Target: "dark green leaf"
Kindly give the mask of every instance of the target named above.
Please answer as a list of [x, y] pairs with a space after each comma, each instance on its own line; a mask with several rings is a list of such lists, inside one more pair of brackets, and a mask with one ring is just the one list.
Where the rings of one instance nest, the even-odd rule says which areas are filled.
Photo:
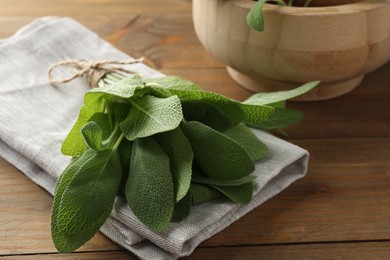
[[181, 127], [184, 133], [190, 142], [195, 156], [196, 161], [206, 175], [220, 179], [238, 179], [250, 174], [254, 169], [254, 163], [244, 148], [240, 145], [228, 137], [201, 123], [196, 121], [181, 123]]
[[259, 140], [256, 136], [247, 126], [243, 124], [240, 124], [236, 126], [229, 129], [223, 133], [235, 141], [243, 147], [251, 157], [253, 161], [259, 160], [263, 158], [267, 155], [268, 151], [268, 150], [265, 144]]
[[171, 220], [173, 222], [179, 222], [183, 220], [189, 215], [192, 204], [192, 197], [189, 191], [180, 201], [176, 203], [174, 209], [174, 213]]
[[244, 113], [245, 115], [245, 120], [244, 118], [245, 123], [255, 123], [260, 122], [265, 120], [273, 113], [274, 109], [273, 107], [269, 106], [259, 105], [245, 104], [241, 104], [240, 107]]
[[[238, 118], [235, 116], [238, 114], [242, 114], [241, 110], [238, 104], [234, 103], [228, 103], [224, 105], [222, 109], [217, 105], [212, 102], [205, 100], [195, 100], [191, 101], [187, 101], [183, 102], [184, 115], [189, 115], [188, 120], [194, 120], [202, 122], [204, 124], [209, 126], [218, 131], [224, 131], [229, 128], [236, 125], [245, 119], [244, 117]], [[200, 107], [200, 110], [194, 110], [198, 108], [196, 106]], [[230, 115], [233, 115], [233, 119], [230, 118]], [[187, 111], [184, 109], [187, 108]]]
[[119, 154], [122, 167], [122, 179], [119, 190], [118, 191], [118, 196], [125, 197], [125, 189], [127, 178], [129, 174], [130, 168], [131, 154], [132, 146], [133, 142], [126, 139], [123, 139], [120, 144], [118, 148], [118, 154]]
[[[105, 222], [111, 212], [121, 179], [121, 167], [118, 154], [110, 150], [99, 152], [87, 150], [68, 171], [64, 173], [64, 178], [59, 182], [56, 194], [56, 200], [53, 208], [52, 221], [52, 236], [57, 249], [61, 252], [70, 252], [75, 250], [91, 238]], [[74, 175], [69, 178], [70, 175]]]
[[194, 174], [192, 178], [192, 183], [203, 184], [208, 185], [227, 186], [239, 186], [253, 181], [256, 177], [251, 175], [246, 176], [239, 179], [230, 180], [226, 180], [218, 179], [201, 175], [199, 174]]
[[199, 90], [192, 90], [170, 89], [171, 93], [178, 96], [183, 103], [186, 102], [201, 101], [206, 102], [215, 106], [227, 116], [231, 121], [235, 125], [243, 121], [245, 117], [244, 113], [240, 107], [241, 105], [239, 102], [235, 101], [221, 95], [215, 93]]
[[234, 203], [247, 204], [251, 201], [253, 192], [253, 186], [252, 182], [251, 182], [236, 186], [220, 186], [212, 185], [212, 187], [219, 191], [223, 194]]
[[221, 197], [221, 193], [215, 189], [209, 186], [200, 184], [192, 183], [191, 182], [190, 191], [192, 198], [192, 203], [193, 205], [200, 204], [200, 203]]
[[184, 115], [185, 120], [190, 121], [198, 121], [205, 116], [206, 111], [205, 110], [199, 103], [200, 102], [193, 102], [189, 101], [191, 102], [182, 102], [183, 115]]
[[113, 103], [112, 105], [112, 109], [111, 113], [115, 115], [115, 121], [116, 123], [120, 123], [124, 120], [125, 120], [130, 110], [131, 106], [130, 104], [126, 103]]
[[176, 202], [181, 200], [188, 192], [191, 180], [192, 172], [193, 154], [191, 146], [189, 142], [179, 127], [173, 130], [155, 135], [155, 139], [163, 150], [168, 155], [170, 163], [170, 167], [173, 179], [175, 190], [175, 194]]
[[[68, 186], [73, 177], [84, 163], [85, 159], [92, 157], [96, 152], [92, 150], [88, 150], [80, 157], [74, 158], [60, 176], [58, 180], [55, 188], [54, 199], [51, 214], [51, 231], [53, 239], [54, 245], [55, 243], [56, 248], [61, 249], [69, 247], [67, 240], [67, 236], [63, 234], [63, 233], [59, 228], [58, 224], [58, 220], [60, 205], [63, 193]], [[72, 251], [71, 249], [64, 251]]]
[[295, 124], [299, 122], [303, 119], [303, 114], [300, 112], [295, 110], [287, 109], [275, 109], [274, 113], [266, 120], [265, 120], [261, 122], [249, 124], [251, 126], [260, 129], [265, 130], [269, 130], [285, 128], [291, 125]]
[[174, 194], [174, 188], [169, 163], [169, 158], [160, 147], [157, 142], [150, 138], [142, 138], [134, 141], [131, 157], [130, 172], [126, 184], [126, 197], [128, 204], [138, 219], [152, 230], [158, 232], [163, 231], [169, 223], [173, 215], [175, 201]]

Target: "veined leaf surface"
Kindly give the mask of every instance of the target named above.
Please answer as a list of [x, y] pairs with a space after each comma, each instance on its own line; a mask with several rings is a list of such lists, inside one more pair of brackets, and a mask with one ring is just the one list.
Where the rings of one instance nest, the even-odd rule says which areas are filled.
[[116, 195], [121, 181], [122, 173], [119, 157], [116, 151], [108, 150], [99, 152], [90, 150], [87, 150], [65, 174], [60, 182], [55, 196], [56, 200], [53, 207], [52, 222], [52, 234], [53, 240], [57, 248], [61, 252], [70, 252], [75, 250], [91, 238], [105, 222], [111, 212]]
[[236, 126], [231, 128], [224, 132], [225, 136], [226, 135], [235, 141], [243, 147], [248, 153], [254, 161], [259, 160], [263, 158], [267, 155], [268, 151], [268, 150], [265, 144], [259, 140], [253, 132], [244, 124], [240, 124]]
[[211, 177], [230, 180], [233, 179], [238, 179], [248, 175], [254, 170], [254, 162], [243, 147], [228, 137], [203, 124], [196, 121], [192, 121], [190, 122], [186, 122], [181, 125], [182, 130], [190, 142], [195, 156], [195, 160], [205, 174]]
[[150, 138], [142, 138], [134, 141], [131, 156], [130, 170], [126, 185], [126, 197], [128, 204], [138, 219], [152, 230], [156, 232], [161, 232], [166, 228], [173, 216], [175, 202], [174, 191], [174, 187], [169, 162], [169, 158], [154, 139]]
[[170, 163], [170, 167], [173, 179], [175, 190], [175, 194], [176, 202], [180, 201], [188, 192], [190, 185], [192, 173], [193, 154], [191, 146], [189, 142], [179, 127], [173, 130], [155, 135], [155, 139], [163, 150], [168, 155]]
[[183, 118], [180, 100], [177, 96], [172, 96], [168, 98], [159, 98], [152, 96], [145, 96], [144, 98], [132, 100], [132, 107], [126, 119], [121, 122], [120, 127], [125, 137], [131, 141], [138, 138], [147, 137], [155, 134], [172, 130], [178, 126]]

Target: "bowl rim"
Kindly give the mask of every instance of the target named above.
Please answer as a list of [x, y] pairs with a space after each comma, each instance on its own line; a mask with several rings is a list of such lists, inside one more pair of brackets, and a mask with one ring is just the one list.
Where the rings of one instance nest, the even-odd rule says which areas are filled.
[[[358, 2], [339, 5], [316, 7], [307, 7], [285, 6], [280, 6], [272, 4], [265, 3], [263, 7], [263, 13], [271, 12], [286, 15], [314, 16], [342, 14], [347, 14], [354, 13], [363, 12], [387, 6], [390, 8], [390, 0], [363, 0]], [[250, 9], [254, 6], [256, 1], [250, 0], [221, 0], [226, 2], [230, 2], [234, 5], [245, 8]]]

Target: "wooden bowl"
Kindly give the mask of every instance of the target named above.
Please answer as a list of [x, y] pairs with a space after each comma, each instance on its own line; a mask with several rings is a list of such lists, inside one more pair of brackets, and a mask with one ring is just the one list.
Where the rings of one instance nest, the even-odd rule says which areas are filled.
[[355, 3], [324, 7], [282, 7], [265, 3], [264, 8], [265, 32], [257, 32], [249, 28], [246, 22], [246, 16], [256, 2], [249, 0], [193, 0], [193, 16], [195, 29], [200, 41], [207, 50], [227, 66], [229, 74], [242, 86], [255, 92], [271, 91], [291, 89], [311, 80], [321, 80], [321, 85], [299, 99], [306, 101], [328, 99], [342, 95], [354, 89], [362, 80], [364, 75], [376, 69], [387, 62], [390, 58], [390, 0], [366, 0]]
[[[310, 7], [327, 6], [331, 6], [348, 4], [358, 2], [362, 0], [311, 0], [309, 5]], [[303, 6], [307, 1], [308, 0], [294, 0], [293, 3], [294, 5], [299, 6]]]

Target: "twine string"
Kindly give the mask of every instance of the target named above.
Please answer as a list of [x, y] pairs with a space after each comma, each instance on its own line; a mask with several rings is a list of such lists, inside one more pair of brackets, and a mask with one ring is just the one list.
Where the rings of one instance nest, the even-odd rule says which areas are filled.
[[[52, 65], [48, 70], [49, 83], [53, 85], [70, 82], [76, 78], [80, 77], [84, 77], [91, 88], [97, 87], [99, 82], [105, 75], [109, 73], [130, 74], [135, 74], [135, 72], [117, 65], [128, 65], [143, 62], [143, 57], [139, 59], [119, 61], [121, 60], [109, 60], [95, 61], [77, 60], [73, 59], [61, 61]], [[60, 79], [54, 79], [52, 75], [53, 71], [57, 68], [62, 66], [71, 67], [76, 70], [72, 75], [66, 78]]]

